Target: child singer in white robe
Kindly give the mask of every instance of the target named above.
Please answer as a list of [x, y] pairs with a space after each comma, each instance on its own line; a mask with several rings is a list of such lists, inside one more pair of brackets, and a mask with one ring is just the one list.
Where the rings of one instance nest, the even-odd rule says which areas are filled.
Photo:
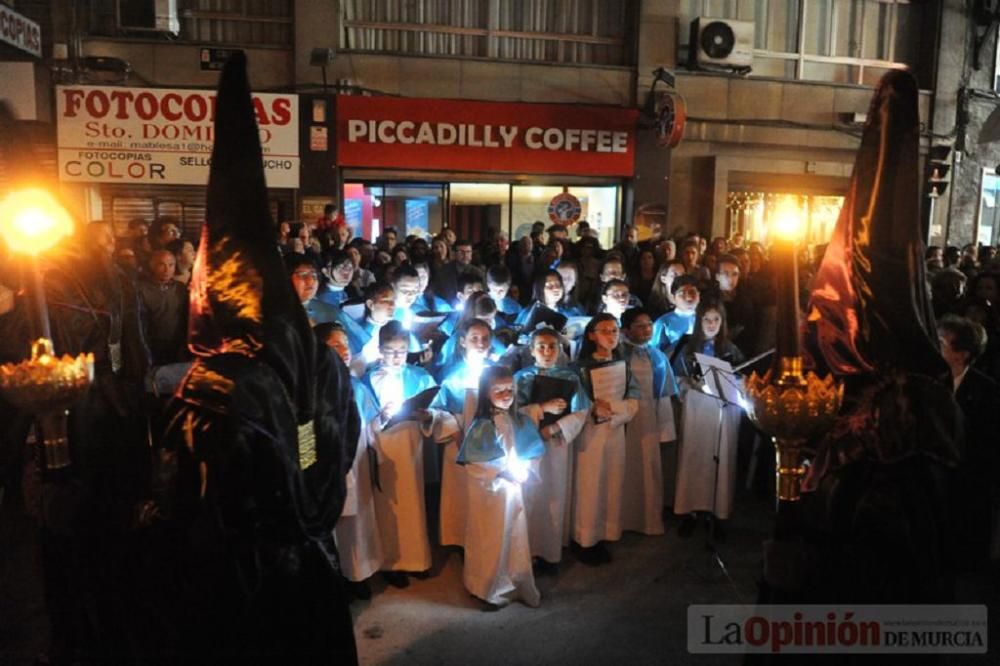
[[[419, 415], [420, 421], [405, 421], [379, 433], [376, 446], [379, 458], [379, 473], [381, 489], [374, 492], [377, 521], [383, 550], [383, 571], [389, 572], [385, 578], [394, 586], [405, 587], [409, 582], [404, 572], [422, 572], [431, 568], [432, 560], [424, 498], [424, 474], [423, 439], [434, 425], [435, 413], [431, 410]], [[398, 410], [403, 401], [435, 385], [433, 378], [421, 368], [406, 364], [409, 335], [398, 321], [390, 321], [379, 330], [382, 360], [366, 373], [364, 380], [376, 397], [379, 409], [378, 419], [383, 426]]]
[[459, 332], [459, 343], [462, 359], [453, 365], [441, 383], [441, 389], [430, 406], [435, 412], [433, 435], [434, 440], [444, 445], [441, 479], [440, 514], [440, 543], [446, 546], [464, 546], [464, 536], [466, 523], [466, 485], [465, 470], [456, 461], [462, 437], [474, 418], [477, 403], [479, 380], [484, 368], [494, 364], [488, 359], [492, 342], [492, 333], [488, 324], [478, 319], [472, 319], [465, 322]]
[[[352, 376], [352, 386], [362, 425], [354, 461], [347, 477], [347, 491], [343, 512], [335, 527], [334, 536], [340, 557], [341, 571], [350, 584], [352, 595], [367, 600], [372, 595], [366, 580], [382, 568], [382, 548], [376, 517], [373, 483], [375, 473], [369, 448], [377, 436], [379, 410], [371, 390], [360, 380]], [[333, 349], [349, 367], [352, 360], [348, 337], [342, 326], [336, 323], [317, 325], [315, 331], [321, 342]]]
[[[554, 573], [556, 565], [561, 559], [562, 547], [568, 540], [572, 471], [572, 447], [590, 415], [591, 403], [576, 372], [566, 367], [557, 367], [561, 344], [560, 336], [553, 328], [539, 328], [531, 334], [530, 347], [535, 363], [514, 374], [520, 411], [539, 423], [544, 419], [553, 421], [540, 429], [547, 449], [539, 464], [539, 482], [527, 484], [524, 491], [532, 556], [538, 558], [539, 570]], [[539, 404], [532, 399], [536, 377], [549, 377], [568, 382], [573, 388], [571, 399], [555, 398]]]
[[[618, 347], [620, 332], [614, 314], [602, 313], [592, 318], [585, 330], [577, 365], [582, 382], [593, 402], [592, 417], [588, 419], [578, 441], [574, 466], [573, 519], [573, 538], [580, 561], [590, 566], [611, 562], [611, 555], [603, 542], [619, 540], [622, 530], [622, 501], [625, 479], [625, 424], [632, 420], [638, 409], [639, 388]], [[614, 363], [624, 364], [624, 388], [619, 395], [608, 395], [606, 386], [595, 385], [591, 373], [620, 367]]]
[[622, 330], [625, 335], [622, 351], [640, 388], [639, 409], [635, 417], [626, 426], [626, 463], [622, 518], [622, 529], [650, 535], [664, 534], [663, 517], [663, 495], [664, 481], [662, 476], [661, 443], [675, 441], [676, 433], [671, 397], [677, 393], [676, 380], [664, 354], [650, 343], [653, 335], [653, 321], [645, 308], [631, 308], [622, 315]]
[[718, 386], [712, 391], [713, 378], [701, 377], [695, 355], [699, 353], [725, 360], [735, 366], [743, 361], [743, 354], [728, 338], [725, 307], [720, 303], [709, 302], [699, 304], [696, 314], [695, 332], [683, 341], [674, 362], [675, 373], [684, 382], [681, 438], [679, 452], [674, 512], [683, 518], [678, 530], [679, 536], [689, 537], [696, 527], [697, 513], [703, 513], [710, 522], [709, 526], [715, 538], [724, 538], [724, 526], [719, 522], [729, 519], [732, 508], [735, 484], [738, 430], [743, 411], [741, 407], [722, 400], [718, 394]]
[[476, 418], [465, 436], [457, 461], [467, 469], [467, 520], [463, 582], [471, 593], [491, 605], [502, 606], [519, 599], [533, 608], [539, 604], [540, 595], [534, 582], [522, 485], [530, 482], [545, 447], [532, 420], [513, 409], [515, 395], [513, 378], [508, 367], [492, 366], [483, 371], [480, 380]]

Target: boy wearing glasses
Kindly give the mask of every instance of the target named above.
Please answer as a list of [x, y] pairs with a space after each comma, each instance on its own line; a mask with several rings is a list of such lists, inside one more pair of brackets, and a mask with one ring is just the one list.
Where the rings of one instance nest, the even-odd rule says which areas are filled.
[[671, 289], [675, 305], [675, 309], [663, 315], [655, 321], [652, 343], [669, 357], [680, 339], [694, 332], [695, 312], [700, 302], [700, 293], [698, 279], [691, 275], [681, 275], [674, 279]]
[[[424, 497], [424, 463], [423, 442], [435, 420], [434, 410], [420, 410], [416, 420], [407, 420], [380, 431], [376, 445], [381, 468], [389, 473], [379, 475], [380, 488], [375, 491], [376, 516], [383, 550], [383, 571], [388, 583], [398, 587], [408, 586], [407, 572], [422, 572], [428, 570], [432, 564]], [[404, 401], [435, 385], [433, 378], [422, 368], [405, 363], [409, 347], [409, 335], [398, 321], [390, 321], [378, 330], [380, 361], [367, 372], [363, 380], [375, 396], [379, 412], [377, 418], [383, 429], [398, 411]]]

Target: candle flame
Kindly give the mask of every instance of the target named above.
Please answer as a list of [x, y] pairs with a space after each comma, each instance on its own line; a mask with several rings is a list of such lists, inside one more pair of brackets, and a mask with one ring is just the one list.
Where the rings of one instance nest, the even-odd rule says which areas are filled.
[[788, 241], [798, 241], [802, 235], [804, 227], [802, 210], [794, 197], [785, 197], [778, 205], [775, 214], [772, 230], [778, 239]]
[[36, 256], [50, 249], [73, 232], [73, 223], [69, 214], [51, 194], [39, 188], [31, 188], [10, 193], [0, 204], [0, 234], [12, 252]]

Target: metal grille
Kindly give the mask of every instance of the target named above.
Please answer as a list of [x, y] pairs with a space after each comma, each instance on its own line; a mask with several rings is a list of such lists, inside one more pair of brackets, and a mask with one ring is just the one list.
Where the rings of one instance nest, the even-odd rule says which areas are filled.
[[345, 48], [349, 50], [463, 57], [482, 57], [505, 60], [625, 66], [631, 61], [630, 43], [637, 3], [632, 0], [609, 2], [598, 0], [426, 0], [422, 2], [407, 0], [346, 0], [342, 4]]

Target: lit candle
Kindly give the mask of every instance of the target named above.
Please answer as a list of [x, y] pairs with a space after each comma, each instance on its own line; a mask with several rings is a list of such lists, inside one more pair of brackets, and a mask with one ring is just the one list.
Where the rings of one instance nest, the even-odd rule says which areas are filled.
[[782, 366], [782, 359], [797, 359], [801, 357], [801, 348], [799, 334], [799, 320], [797, 243], [801, 227], [800, 211], [793, 199], [789, 198], [778, 207], [775, 224], [772, 230], [774, 237], [772, 260], [776, 277], [777, 322], [776, 343], [776, 356], [778, 364]]
[[28, 290], [35, 316], [35, 337], [51, 339], [50, 327], [41, 274], [37, 261], [38, 256], [52, 248], [73, 231], [73, 224], [69, 214], [49, 193], [41, 189], [34, 188], [11, 192], [0, 204], [0, 233], [11, 252], [28, 256], [30, 264]]

